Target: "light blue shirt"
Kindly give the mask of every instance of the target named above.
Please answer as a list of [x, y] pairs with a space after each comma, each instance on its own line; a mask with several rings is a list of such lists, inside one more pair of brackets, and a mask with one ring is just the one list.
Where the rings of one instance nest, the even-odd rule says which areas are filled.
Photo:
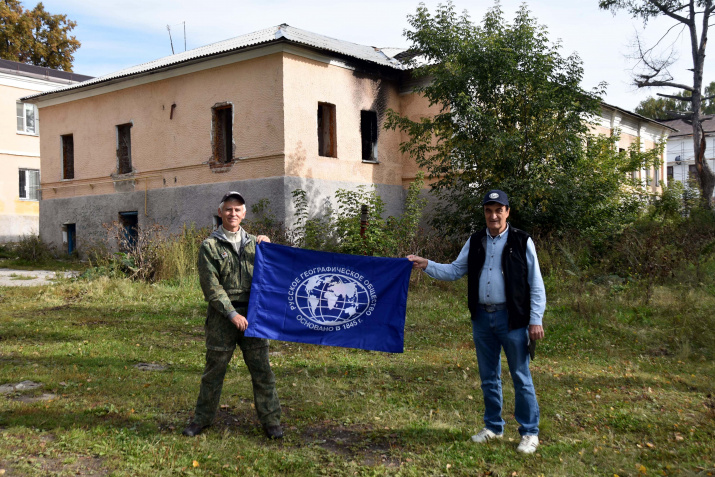
[[[485, 262], [479, 278], [479, 295], [478, 300], [480, 304], [502, 304], [506, 302], [504, 278], [502, 268], [501, 256], [508, 236], [509, 225], [506, 230], [493, 238], [487, 231]], [[527, 242], [526, 254], [528, 274], [527, 278], [530, 288], [530, 325], [542, 325], [546, 302], [545, 289], [533, 241], [529, 238]], [[470, 239], [468, 239], [456, 260], [449, 264], [440, 264], [429, 260], [425, 272], [433, 278], [448, 281], [454, 281], [467, 274]]]

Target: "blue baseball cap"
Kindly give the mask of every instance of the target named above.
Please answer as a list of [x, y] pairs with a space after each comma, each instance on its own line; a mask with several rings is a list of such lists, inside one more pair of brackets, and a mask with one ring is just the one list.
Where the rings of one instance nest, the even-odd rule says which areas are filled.
[[503, 191], [494, 189], [486, 193], [483, 202], [483, 206], [488, 203], [493, 202], [501, 204], [509, 208], [509, 202], [507, 194]]

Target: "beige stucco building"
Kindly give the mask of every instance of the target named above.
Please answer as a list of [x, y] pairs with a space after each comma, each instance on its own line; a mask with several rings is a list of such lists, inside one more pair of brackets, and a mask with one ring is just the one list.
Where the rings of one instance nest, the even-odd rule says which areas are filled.
[[668, 136], [674, 129], [649, 118], [606, 103], [601, 103], [600, 115], [596, 120], [593, 129], [594, 133], [609, 136], [616, 134], [620, 135], [616, 146], [622, 151], [627, 150], [636, 142], [641, 151], [648, 151], [662, 143], [663, 147], [659, 166], [641, 170], [633, 173], [633, 178], [641, 181], [644, 188], [650, 193], [657, 194], [662, 193], [662, 185], [668, 183], [667, 166], [667, 142]]
[[0, 112], [0, 163], [0, 242], [16, 241], [26, 234], [37, 234], [39, 227], [40, 171], [41, 167], [40, 152], [40, 122], [36, 105], [22, 102], [19, 98], [40, 92], [50, 91], [59, 87], [77, 83], [90, 77], [56, 70], [28, 65], [7, 60], [0, 60]]
[[387, 204], [387, 214], [400, 213], [405, 185], [415, 177], [416, 167], [398, 151], [403, 133], [381, 128], [387, 108], [417, 117], [430, 112], [426, 100], [402, 89], [404, 68], [392, 55], [400, 50], [383, 50], [329, 38], [282, 25], [161, 59], [78, 84], [25, 98], [38, 106], [43, 119], [41, 237], [56, 246], [66, 242], [68, 230], [75, 232], [79, 243], [92, 239], [103, 223], [118, 221], [128, 226], [160, 223], [175, 231], [184, 224], [211, 225], [215, 219], [218, 199], [228, 190], [240, 190], [251, 204], [267, 197], [277, 218], [292, 219], [292, 190], [305, 189], [315, 210], [338, 189], [373, 184]]

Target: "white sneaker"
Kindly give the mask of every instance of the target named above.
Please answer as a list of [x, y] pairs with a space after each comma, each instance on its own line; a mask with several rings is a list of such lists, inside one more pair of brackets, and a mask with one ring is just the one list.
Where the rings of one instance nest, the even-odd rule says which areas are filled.
[[500, 439], [503, 437], [503, 433], [501, 434], [497, 434], [486, 428], [484, 428], [475, 435], [471, 436], [472, 441], [478, 443], [483, 443], [493, 439]]
[[517, 448], [517, 452], [520, 452], [526, 454], [531, 454], [535, 452], [539, 444], [539, 439], [537, 435], [526, 435], [522, 437], [520, 443]]

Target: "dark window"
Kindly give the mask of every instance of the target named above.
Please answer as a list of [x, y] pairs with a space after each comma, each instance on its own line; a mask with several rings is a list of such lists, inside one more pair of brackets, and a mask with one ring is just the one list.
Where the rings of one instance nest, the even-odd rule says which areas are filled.
[[365, 161], [377, 161], [378, 159], [377, 143], [378, 139], [378, 134], [377, 113], [374, 111], [361, 111], [361, 124], [360, 128], [362, 144], [362, 159]]
[[227, 106], [213, 107], [213, 154], [215, 162], [226, 163], [233, 161], [233, 143], [232, 120], [233, 112], [231, 104]]
[[117, 147], [118, 169], [118, 174], [126, 174], [132, 172], [131, 143], [131, 124], [117, 125]]
[[674, 178], [674, 170], [673, 166], [667, 166], [667, 177], [669, 181], [673, 180]]
[[649, 167], [645, 170], [646, 180], [646, 184], [650, 186], [653, 184], [651, 171]]
[[40, 178], [40, 170], [23, 169], [19, 169], [19, 198], [27, 200], [39, 200]]
[[660, 185], [660, 170], [659, 168], [655, 168], [654, 173], [654, 184], [656, 187]]
[[120, 250], [125, 251], [131, 250], [136, 247], [138, 236], [138, 211], [133, 211], [129, 212], [119, 212], [119, 221], [123, 228], [123, 233], [121, 237], [121, 242], [119, 245]]
[[327, 103], [318, 103], [317, 115], [319, 155], [327, 157], [337, 157], [336, 130], [336, 109], [335, 105]]
[[695, 180], [696, 178], [697, 180], [697, 169], [696, 165], [693, 164], [688, 166], [689, 179]]
[[63, 179], [74, 179], [74, 156], [73, 135], [61, 135], [62, 147]]

